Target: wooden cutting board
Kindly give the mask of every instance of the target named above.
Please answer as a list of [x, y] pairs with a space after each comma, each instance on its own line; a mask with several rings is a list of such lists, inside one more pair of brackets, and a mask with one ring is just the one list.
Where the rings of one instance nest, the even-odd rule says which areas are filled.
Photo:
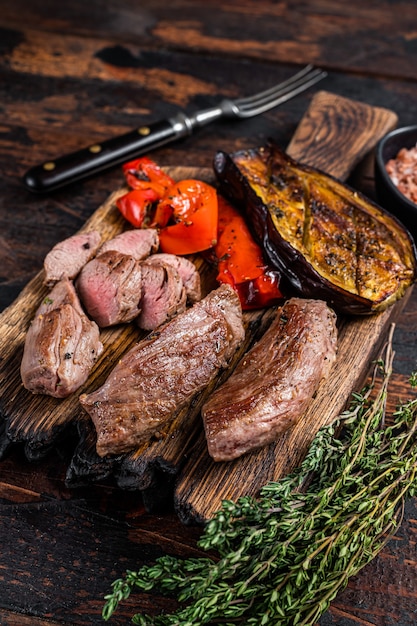
[[[215, 463], [209, 459], [203, 433], [199, 437], [188, 460], [184, 466], [177, 482], [175, 494], [175, 507], [183, 522], [203, 522], [211, 517], [225, 499], [235, 500], [242, 495], [256, 496], [262, 486], [269, 481], [277, 480], [300, 464], [319, 428], [335, 419], [345, 407], [352, 391], [361, 389], [373, 360], [378, 355], [390, 327], [398, 317], [409, 295], [383, 313], [366, 318], [338, 317], [338, 352], [336, 361], [328, 378], [323, 382], [309, 408], [297, 425], [286, 433], [274, 444], [228, 463]], [[359, 162], [376, 144], [380, 138], [397, 125], [397, 116], [391, 111], [371, 106], [326, 92], [322, 91], [316, 94], [295, 132], [287, 150], [293, 158], [320, 169], [344, 181]]]
[[[276, 479], [296, 466], [302, 458], [319, 427], [333, 419], [343, 408], [352, 390], [360, 388], [391, 324], [395, 321], [406, 301], [406, 297], [384, 313], [367, 318], [339, 318], [339, 344], [337, 362], [299, 425], [273, 445], [230, 463], [214, 463], [208, 456], [202, 429], [200, 413], [201, 406], [221, 377], [196, 398], [187, 409], [181, 412], [167, 430], [165, 437], [126, 455], [101, 460], [95, 453], [95, 433], [90, 420], [79, 405], [79, 393], [91, 391], [101, 385], [120, 356], [145, 334], [132, 325], [103, 330], [101, 337], [105, 348], [89, 379], [79, 392], [64, 400], [32, 395], [23, 388], [20, 378], [20, 364], [26, 331], [40, 303], [49, 291], [43, 286], [43, 270], [26, 287], [16, 301], [0, 315], [0, 338], [2, 346], [2, 358], [0, 364], [0, 459], [14, 443], [23, 443], [28, 459], [43, 457], [69, 427], [78, 426], [79, 441], [68, 469], [67, 482], [71, 486], [90, 483], [112, 476], [121, 488], [139, 489], [149, 509], [154, 510], [174, 493], [175, 506], [183, 522], [200, 522], [209, 518], [219, 507], [223, 498], [235, 498], [245, 494], [255, 495], [267, 481]], [[344, 179], [385, 133], [395, 127], [398, 118], [391, 111], [357, 102], [321, 90], [317, 93], [300, 123], [288, 148], [293, 157]], [[125, 189], [115, 192], [94, 214], [81, 230], [99, 230], [104, 241], [122, 231], [125, 225], [115, 205], [115, 200]], [[232, 368], [247, 348], [260, 336], [274, 314], [274, 309], [244, 313], [246, 340], [233, 362]], [[201, 273], [203, 292], [208, 293], [215, 285], [215, 270], [200, 258], [194, 258]], [[177, 179], [193, 176], [213, 181], [211, 171], [191, 168], [170, 168], [170, 174]]]

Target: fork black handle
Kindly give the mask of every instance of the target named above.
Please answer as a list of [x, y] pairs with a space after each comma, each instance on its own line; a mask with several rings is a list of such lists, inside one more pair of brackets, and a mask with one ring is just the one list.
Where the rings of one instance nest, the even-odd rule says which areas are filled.
[[147, 126], [143, 126], [138, 129], [77, 151], [46, 162], [29, 169], [22, 178], [27, 189], [36, 193], [43, 193], [55, 190], [70, 183], [81, 180], [144, 154], [148, 150], [154, 149], [191, 133], [193, 128], [186, 122], [186, 115], [174, 118], [155, 122]]

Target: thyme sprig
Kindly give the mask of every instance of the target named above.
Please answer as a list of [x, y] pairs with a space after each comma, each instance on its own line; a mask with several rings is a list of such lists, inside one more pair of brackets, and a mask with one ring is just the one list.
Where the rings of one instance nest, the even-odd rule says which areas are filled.
[[[361, 392], [352, 394], [350, 407], [333, 423], [320, 429], [302, 463], [294, 472], [278, 481], [265, 484], [258, 498], [242, 497], [235, 502], [226, 501], [205, 527], [199, 542], [200, 548], [217, 551], [218, 558], [181, 559], [167, 555], [160, 558], [154, 564], [141, 567], [138, 572], [127, 571], [125, 577], [114, 582], [111, 593], [104, 598], [103, 618], [108, 621], [121, 600], [126, 599], [134, 588], [147, 592], [154, 590], [177, 597], [180, 607], [175, 613], [152, 616], [137, 614], [131, 620], [139, 626], [200, 626], [207, 624], [258, 626], [305, 626], [314, 624], [349, 580], [381, 550], [400, 523], [405, 498], [415, 494], [417, 485], [417, 398], [401, 404], [386, 425], [387, 388], [392, 372], [392, 331], [383, 358], [376, 363], [372, 380]], [[410, 377], [411, 387], [417, 386], [417, 373]]]

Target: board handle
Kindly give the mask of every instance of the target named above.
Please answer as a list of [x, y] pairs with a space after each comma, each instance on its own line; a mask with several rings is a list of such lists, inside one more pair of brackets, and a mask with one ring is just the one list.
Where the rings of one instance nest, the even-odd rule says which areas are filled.
[[385, 134], [395, 128], [398, 122], [398, 116], [393, 111], [380, 107], [376, 107], [322, 90], [314, 95], [308, 108], [300, 122], [287, 148], [287, 152], [292, 158], [305, 164], [322, 170], [340, 180], [346, 180], [353, 170], [376, 145]]

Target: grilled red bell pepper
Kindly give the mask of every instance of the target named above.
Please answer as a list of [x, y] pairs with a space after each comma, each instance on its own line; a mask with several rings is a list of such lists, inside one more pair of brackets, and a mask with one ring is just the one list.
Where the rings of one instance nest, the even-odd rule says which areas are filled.
[[203, 251], [208, 249], [215, 245], [217, 236], [218, 203], [216, 190], [211, 185], [199, 180], [190, 179], [180, 181], [168, 188], [163, 198], [159, 201], [154, 218], [154, 225], [161, 227], [159, 235], [160, 247], [163, 252], [181, 255], [185, 255]]
[[133, 226], [137, 228], [149, 226], [153, 218], [152, 214], [156, 204], [165, 194], [167, 190], [175, 181], [167, 174], [153, 161], [147, 157], [142, 157], [126, 163], [122, 167], [126, 181], [131, 190], [126, 194], [117, 200], [116, 204], [122, 214]]
[[122, 168], [128, 186], [132, 189], [147, 189], [152, 188], [161, 198], [165, 193], [167, 188], [173, 184], [174, 180], [159, 167], [154, 161], [147, 157], [142, 157], [125, 163]]
[[128, 222], [136, 228], [146, 227], [150, 223], [152, 219], [154, 203], [159, 200], [160, 196], [154, 189], [151, 188], [147, 189], [133, 189], [117, 199], [116, 204], [120, 212]]
[[218, 266], [217, 281], [230, 284], [238, 294], [244, 310], [260, 308], [277, 304], [283, 297], [279, 287], [280, 277], [279, 272], [269, 267], [265, 261], [261, 249], [254, 240], [243, 216], [227, 201], [219, 195], [218, 200], [218, 238], [214, 251]]
[[126, 219], [135, 227], [149, 227], [158, 228], [161, 251], [179, 255], [185, 255], [212, 250], [218, 266], [217, 281], [230, 284], [238, 294], [244, 310], [264, 307], [278, 303], [283, 297], [279, 287], [280, 276], [277, 271], [268, 266], [263, 256], [262, 249], [256, 244], [242, 215], [233, 206], [217, 193], [214, 187], [202, 181], [193, 179], [183, 180], [176, 183], [147, 156], [124, 164], [123, 170], [127, 183], [133, 189], [117, 200], [117, 206]]

